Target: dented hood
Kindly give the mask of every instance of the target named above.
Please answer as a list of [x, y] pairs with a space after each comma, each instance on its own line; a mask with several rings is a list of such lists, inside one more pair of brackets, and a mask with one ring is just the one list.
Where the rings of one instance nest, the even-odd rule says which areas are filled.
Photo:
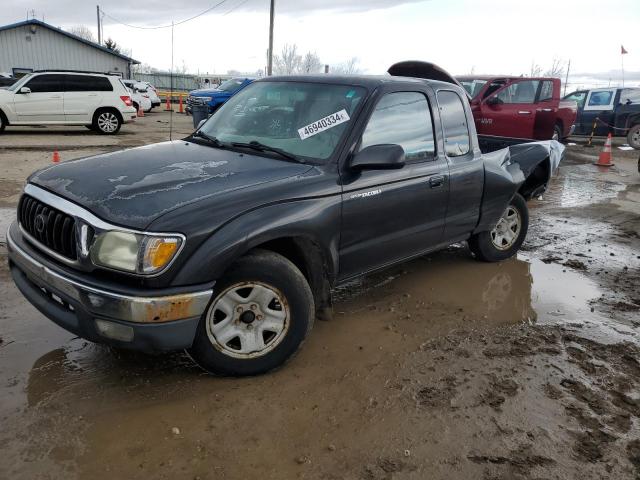
[[265, 157], [219, 149], [183, 141], [162, 143], [66, 162], [35, 173], [29, 181], [82, 206], [108, 222], [136, 229], [145, 229], [153, 220], [175, 209], [211, 197], [242, 189], [246, 191], [258, 189], [272, 182], [301, 174], [310, 169], [309, 165], [302, 165]]

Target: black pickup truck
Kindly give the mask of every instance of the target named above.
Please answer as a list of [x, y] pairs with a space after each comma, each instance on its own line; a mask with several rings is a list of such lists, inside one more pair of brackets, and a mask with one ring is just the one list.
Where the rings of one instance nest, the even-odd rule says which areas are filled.
[[[564, 152], [562, 145], [554, 141], [524, 143], [483, 155], [465, 92], [453, 81], [388, 76], [370, 77], [302, 76], [262, 78], [235, 95], [189, 138], [70, 161], [36, 172], [28, 180], [7, 237], [11, 273], [20, 291], [48, 318], [87, 340], [146, 351], [186, 349], [196, 362], [211, 373], [248, 376], [276, 368], [294, 354], [311, 329], [314, 319], [331, 317], [331, 287], [341, 282], [466, 240], [478, 260], [499, 261], [513, 256], [524, 241], [529, 223], [526, 200], [543, 193]], [[413, 77], [422, 77], [420, 66], [412, 65]]]
[[595, 135], [606, 136], [610, 134], [614, 136], [626, 136], [628, 144], [635, 149], [640, 149], [640, 88], [611, 88], [607, 87], [588, 90], [581, 90], [573, 92], [564, 97], [565, 100], [576, 101], [578, 109], [575, 125], [575, 135]]

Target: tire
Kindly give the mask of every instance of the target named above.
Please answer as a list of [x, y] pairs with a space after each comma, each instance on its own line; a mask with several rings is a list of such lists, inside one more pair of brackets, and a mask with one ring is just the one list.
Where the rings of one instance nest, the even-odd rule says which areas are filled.
[[139, 104], [135, 102], [132, 102], [132, 106], [135, 108], [136, 112], [136, 115], [139, 110]]
[[96, 131], [96, 129], [93, 124], [91, 125], [84, 125], [87, 129], [92, 131]]
[[563, 131], [560, 125], [556, 124], [554, 128], [553, 134], [551, 139], [556, 141], [561, 142], [563, 138]]
[[215, 286], [213, 300], [199, 323], [193, 344], [188, 352], [195, 362], [209, 373], [228, 376], [246, 376], [262, 374], [282, 365], [295, 354], [312, 328], [315, 310], [312, 292], [304, 276], [294, 264], [279, 254], [262, 250], [256, 250], [236, 262]]
[[[509, 258], [516, 254], [526, 237], [529, 221], [528, 209], [525, 200], [520, 194], [516, 194], [510, 202], [503, 215], [494, 229], [490, 231], [481, 232], [472, 236], [469, 240], [469, 248], [478, 260], [486, 262], [498, 262]], [[509, 238], [509, 231], [513, 233], [513, 238]]]
[[4, 114], [1, 110], [0, 112], [0, 133], [1, 133], [5, 130], [7, 123], [8, 123]]
[[96, 132], [100, 134], [109, 135], [118, 133], [122, 125], [122, 119], [116, 111], [111, 109], [98, 110], [94, 115], [94, 120], [92, 125]]
[[628, 133], [627, 138], [627, 142], [632, 148], [640, 150], [640, 124], [635, 124], [637, 125], [632, 126]]

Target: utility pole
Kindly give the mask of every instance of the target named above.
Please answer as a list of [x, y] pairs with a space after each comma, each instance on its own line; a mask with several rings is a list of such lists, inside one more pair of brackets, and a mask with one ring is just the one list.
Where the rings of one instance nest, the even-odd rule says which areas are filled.
[[267, 75], [270, 76], [272, 75], [273, 65], [273, 33], [274, 27], [275, 5], [275, 0], [270, 0], [270, 16], [269, 39], [268, 61], [267, 68]]
[[97, 33], [98, 39], [98, 44], [101, 45], [102, 45], [101, 26], [100, 9], [99, 5], [96, 6], [97, 10], [97, 23], [98, 35]]
[[567, 69], [565, 82], [563, 96], [567, 94], [566, 93], [568, 82], [571, 61], [569, 58]]

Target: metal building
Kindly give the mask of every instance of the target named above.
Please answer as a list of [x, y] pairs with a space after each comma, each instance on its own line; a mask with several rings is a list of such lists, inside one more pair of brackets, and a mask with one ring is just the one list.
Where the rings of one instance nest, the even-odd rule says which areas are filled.
[[105, 47], [77, 36], [41, 21], [34, 19], [29, 20], [0, 27], [0, 72], [6, 72], [18, 76], [36, 70], [75, 70], [105, 72], [120, 74], [127, 78], [131, 78], [131, 65], [141, 63], [127, 56], [109, 50]]

